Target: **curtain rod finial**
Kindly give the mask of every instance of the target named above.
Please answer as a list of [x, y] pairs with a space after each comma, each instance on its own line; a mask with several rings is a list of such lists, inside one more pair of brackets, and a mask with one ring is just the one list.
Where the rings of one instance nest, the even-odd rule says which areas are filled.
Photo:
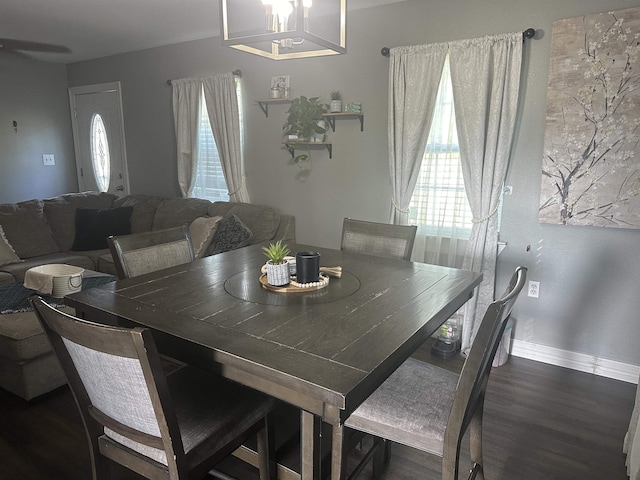
[[383, 47], [381, 50], [381, 54], [386, 57], [389, 57], [390, 55], [390, 51], [389, 47]]
[[523, 37], [526, 39], [530, 39], [534, 37], [536, 33], [536, 30], [533, 28], [527, 28], [523, 33]]

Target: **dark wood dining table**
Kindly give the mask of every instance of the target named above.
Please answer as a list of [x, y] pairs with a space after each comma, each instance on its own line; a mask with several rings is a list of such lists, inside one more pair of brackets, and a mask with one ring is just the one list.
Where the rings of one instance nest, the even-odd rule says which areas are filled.
[[318, 290], [281, 293], [266, 289], [259, 280], [265, 259], [260, 244], [204, 258], [191, 263], [124, 280], [67, 296], [66, 303], [76, 309], [77, 315], [94, 321], [142, 325], [152, 329], [160, 350], [174, 357], [216, 372], [228, 378], [276, 397], [301, 409], [301, 476], [303, 480], [322, 479], [321, 442], [322, 423], [331, 425], [331, 479], [338, 480], [343, 461], [344, 419], [455, 312], [469, 299], [482, 278], [481, 274], [451, 268], [350, 253], [307, 245], [289, 244], [292, 251], [319, 251], [323, 267], [342, 267], [342, 278], [330, 278], [327, 286]]

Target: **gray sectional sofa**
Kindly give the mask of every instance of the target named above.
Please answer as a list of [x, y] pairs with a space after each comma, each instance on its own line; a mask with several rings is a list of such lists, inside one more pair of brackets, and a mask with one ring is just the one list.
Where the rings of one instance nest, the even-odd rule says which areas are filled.
[[[103, 235], [124, 233], [120, 231], [110, 232], [108, 228], [123, 229], [121, 220], [126, 217], [128, 234], [173, 227], [188, 223], [194, 227], [198, 223], [201, 235], [203, 226], [216, 224], [198, 256], [205, 256], [227, 250], [276, 239], [283, 239], [288, 242], [295, 242], [295, 220], [293, 216], [279, 214], [269, 206], [226, 202], [211, 202], [202, 199], [168, 198], [140, 195], [132, 195], [119, 198], [108, 193], [84, 192], [61, 195], [53, 198], [0, 205], [0, 225], [4, 234], [5, 256], [0, 249], [0, 294], [2, 288], [23, 280], [27, 269], [43, 264], [64, 263], [104, 273], [115, 275], [116, 271]], [[0, 314], [0, 386], [28, 400], [64, 384], [66, 380], [34, 315], [30, 312]], [[7, 242], [20, 260], [6, 260]]]

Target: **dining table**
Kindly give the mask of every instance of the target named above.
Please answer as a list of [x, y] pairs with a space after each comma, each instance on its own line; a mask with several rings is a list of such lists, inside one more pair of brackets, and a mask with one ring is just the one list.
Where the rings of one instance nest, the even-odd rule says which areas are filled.
[[[269, 394], [300, 410], [300, 475], [303, 480], [340, 479], [344, 469], [345, 419], [410, 356], [452, 315], [470, 298], [482, 279], [482, 274], [453, 268], [386, 258], [307, 245], [289, 243], [292, 252], [311, 251], [320, 252], [320, 267], [340, 267], [340, 276], [323, 276], [318, 286], [303, 288], [272, 288], [263, 279], [261, 269], [267, 260], [260, 244], [225, 252], [184, 264], [75, 293], [65, 297], [65, 303], [75, 308], [78, 317], [103, 323], [142, 326], [150, 328], [161, 352], [190, 364], [205, 368], [234, 381]], [[330, 443], [330, 462], [322, 462], [322, 437]]]

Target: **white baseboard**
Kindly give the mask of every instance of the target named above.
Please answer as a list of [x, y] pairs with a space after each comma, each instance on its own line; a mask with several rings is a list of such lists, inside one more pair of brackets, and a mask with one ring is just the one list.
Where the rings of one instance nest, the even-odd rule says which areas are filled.
[[511, 339], [511, 354], [515, 356], [589, 373], [630, 383], [637, 384], [640, 373], [640, 366], [625, 363], [597, 357], [590, 355], [568, 351], [544, 345], [531, 343], [522, 340]]

